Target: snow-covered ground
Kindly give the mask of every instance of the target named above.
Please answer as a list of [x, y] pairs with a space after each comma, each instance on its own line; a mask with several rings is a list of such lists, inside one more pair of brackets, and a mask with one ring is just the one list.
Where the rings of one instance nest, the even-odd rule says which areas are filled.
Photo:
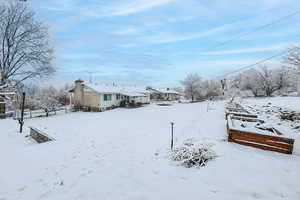
[[[207, 110], [207, 102], [188, 104], [174, 104], [170, 106], [151, 105], [135, 109], [116, 109], [100, 113], [72, 113], [44, 118], [25, 120], [25, 127], [32, 126], [40, 129], [54, 137], [57, 141], [41, 144], [37, 144], [25, 137], [29, 130], [25, 128], [26, 133], [19, 134], [17, 122], [11, 119], [0, 120], [0, 200], [34, 200], [38, 199], [47, 200], [83, 200], [104, 199], [114, 200], [125, 199], [129, 200], [166, 199], [228, 199], [232, 200], [263, 199], [288, 199], [295, 200], [300, 198], [300, 152], [299, 147], [300, 133], [296, 137], [295, 150], [293, 155], [287, 155], [253, 148], [226, 142], [227, 137], [225, 128], [224, 101], [212, 103]], [[192, 137], [204, 143], [212, 144], [212, 149], [219, 155], [216, 159], [208, 162], [207, 166], [200, 168], [184, 168], [167, 159], [166, 155], [170, 145], [170, 121], [174, 122], [175, 146], [180, 144], [184, 140]], [[299, 110], [300, 104], [300, 98], [274, 98], [272, 99], [249, 100], [250, 103], [268, 101]]]

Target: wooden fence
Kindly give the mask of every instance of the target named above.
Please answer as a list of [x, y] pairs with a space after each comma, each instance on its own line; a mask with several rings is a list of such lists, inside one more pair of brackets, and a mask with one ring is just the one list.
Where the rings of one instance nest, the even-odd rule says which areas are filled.
[[[24, 112], [24, 118], [27, 119], [31, 118], [46, 117], [58, 114], [59, 113], [65, 113], [72, 112], [73, 110], [72, 108], [68, 107], [61, 107], [57, 108], [49, 109], [47, 111], [43, 109], [35, 110], [25, 109]], [[17, 119], [18, 119], [18, 117], [14, 118]], [[18, 114], [17, 116], [19, 116]]]

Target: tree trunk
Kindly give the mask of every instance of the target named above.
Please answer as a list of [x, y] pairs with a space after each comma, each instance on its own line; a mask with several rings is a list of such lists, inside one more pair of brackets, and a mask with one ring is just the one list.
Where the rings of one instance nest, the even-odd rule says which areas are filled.
[[45, 109], [46, 117], [50, 116], [49, 115], [49, 110], [47, 108]]
[[0, 98], [0, 119], [4, 119], [5, 117], [5, 104], [3, 101], [2, 102]]
[[0, 72], [0, 86], [4, 85], [5, 83], [4, 73], [2, 72]]

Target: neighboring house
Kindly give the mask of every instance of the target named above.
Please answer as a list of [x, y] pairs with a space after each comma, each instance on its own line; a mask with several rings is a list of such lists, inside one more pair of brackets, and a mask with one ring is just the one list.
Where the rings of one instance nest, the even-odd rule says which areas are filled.
[[179, 100], [181, 96], [181, 94], [177, 92], [176, 91], [169, 88], [153, 89], [155, 88], [147, 88], [147, 92], [148, 90], [150, 94], [150, 99], [156, 101], [172, 101]]
[[70, 96], [70, 101], [72, 105], [76, 108], [84, 108], [93, 111], [102, 111], [108, 109], [114, 108], [120, 106], [121, 102], [125, 102], [126, 104], [133, 103], [145, 104], [150, 103], [150, 94], [146, 90], [135, 87], [125, 87], [114, 85], [108, 86], [110, 85], [91, 84], [87, 85], [81, 80], [75, 80], [75, 87], [69, 91], [71, 95]]

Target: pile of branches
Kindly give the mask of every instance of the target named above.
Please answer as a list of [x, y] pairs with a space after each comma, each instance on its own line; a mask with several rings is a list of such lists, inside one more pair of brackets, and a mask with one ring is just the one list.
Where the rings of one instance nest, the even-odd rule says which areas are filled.
[[281, 112], [280, 118], [283, 120], [287, 120], [292, 121], [300, 120], [300, 113], [297, 113], [293, 111], [287, 112], [289, 111], [284, 111], [286, 112]]
[[187, 168], [196, 167], [202, 167], [206, 165], [208, 161], [212, 160], [217, 157], [216, 153], [211, 149], [211, 145], [205, 144], [196, 144], [190, 141], [186, 141], [182, 146], [174, 148], [170, 153], [170, 158], [171, 160], [179, 162], [180, 164], [181, 165]]

